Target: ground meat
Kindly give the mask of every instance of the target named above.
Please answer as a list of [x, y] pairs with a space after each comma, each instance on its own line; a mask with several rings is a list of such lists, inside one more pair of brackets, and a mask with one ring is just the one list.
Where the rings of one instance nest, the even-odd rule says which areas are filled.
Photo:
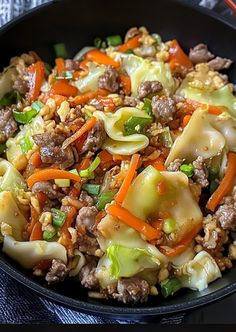
[[143, 280], [139, 278], [134, 277], [132, 278], [122, 279], [118, 281], [116, 292], [110, 295], [115, 299], [124, 303], [133, 302], [139, 302], [143, 303], [147, 301], [148, 300], [148, 296], [150, 292], [150, 287], [147, 281]]
[[167, 170], [171, 172], [175, 172], [179, 171], [180, 167], [184, 162], [184, 160], [182, 159], [176, 159], [172, 162], [171, 162], [167, 169]]
[[164, 125], [168, 123], [169, 121], [173, 120], [173, 116], [176, 111], [176, 108], [175, 103], [170, 97], [164, 98], [159, 98], [158, 96], [154, 96], [152, 99], [152, 110], [155, 117], [157, 121]]
[[13, 89], [17, 90], [21, 95], [25, 95], [29, 90], [29, 83], [25, 78], [27, 77], [27, 73], [24, 71], [23, 73], [19, 74], [15, 81], [13, 85]]
[[236, 231], [236, 204], [233, 198], [234, 197], [226, 197], [224, 200], [224, 204], [220, 205], [218, 209], [215, 214], [216, 218], [218, 219], [220, 224], [223, 229], [227, 230]]
[[94, 205], [94, 201], [92, 197], [88, 195], [86, 191], [81, 191], [81, 193], [79, 199], [85, 206], [89, 206], [90, 207]]
[[68, 273], [68, 271], [67, 267], [61, 260], [57, 259], [53, 259], [51, 267], [45, 278], [48, 283], [48, 284], [52, 284], [60, 282], [63, 282]]
[[95, 206], [90, 206], [92, 207], [83, 207], [80, 209], [76, 219], [76, 224], [79, 228], [80, 227], [82, 226], [87, 232], [92, 233], [93, 233], [96, 227], [96, 216], [98, 212]]
[[105, 72], [102, 76], [100, 76], [98, 80], [98, 84], [99, 88], [108, 90], [109, 91], [114, 93], [115, 92], [119, 89], [119, 85], [118, 80], [119, 76], [117, 70], [113, 67], [110, 65], [108, 65]]
[[89, 102], [89, 106], [90, 105], [96, 108], [96, 110], [103, 111], [104, 111], [104, 105], [102, 101], [101, 100], [93, 99]]
[[203, 63], [207, 62], [215, 57], [214, 56], [211, 52], [209, 52], [207, 45], [203, 44], [198, 44], [192, 49], [190, 49], [189, 57], [193, 64]]
[[139, 103], [141, 101], [137, 98], [132, 97], [128, 96], [125, 96], [124, 101], [124, 106], [136, 107]]
[[32, 193], [35, 194], [42, 192], [40, 193], [45, 193], [49, 199], [56, 199], [58, 197], [58, 193], [56, 189], [55, 189], [53, 184], [52, 184], [48, 181], [43, 181], [41, 182], [36, 182], [32, 187]]
[[42, 162], [48, 164], [59, 164], [61, 168], [68, 168], [74, 164], [75, 160], [73, 150], [70, 146], [65, 149], [62, 149], [62, 143], [64, 142], [65, 138], [63, 135], [57, 134], [53, 132], [46, 132], [42, 134], [33, 135], [34, 142], [40, 147], [40, 154]]
[[224, 249], [223, 245], [228, 242], [228, 232], [222, 229], [216, 217], [214, 216], [209, 215], [206, 217], [204, 217], [203, 221], [203, 225], [204, 235], [203, 237], [199, 235], [196, 238], [197, 243], [201, 244], [203, 248], [210, 252], [212, 254], [218, 253], [223, 251]]
[[162, 90], [163, 88], [162, 83], [158, 81], [157, 80], [155, 81], [146, 81], [141, 83], [138, 88], [138, 96], [141, 100], [150, 94], [156, 93]]
[[82, 234], [78, 232], [78, 247], [80, 251], [86, 254], [96, 256], [96, 252], [99, 248], [99, 245], [96, 238], [92, 235], [84, 234]]
[[225, 69], [228, 69], [231, 65], [234, 62], [231, 60], [226, 58], [216, 57], [216, 58], [208, 62], [208, 66], [209, 66], [211, 70], [218, 71]]
[[193, 160], [194, 174], [193, 179], [196, 183], [200, 184], [202, 188], [206, 187], [209, 185], [208, 176], [208, 171], [204, 162], [204, 161], [203, 157], [199, 156], [194, 162]]
[[65, 62], [65, 66], [66, 70], [71, 71], [76, 70], [74, 71], [79, 70], [79, 66], [80, 62], [78, 60], [66, 59]]
[[95, 152], [101, 148], [107, 136], [104, 128], [103, 121], [99, 120], [98, 120], [94, 126], [88, 133], [88, 135], [85, 141], [81, 150], [81, 154], [89, 151], [91, 152]]
[[16, 121], [13, 118], [12, 114], [12, 110], [8, 107], [4, 108], [6, 109], [1, 109], [0, 112], [0, 143], [4, 143], [8, 138], [13, 136], [13, 135], [17, 130], [18, 129]]
[[94, 261], [92, 260], [82, 267], [82, 268], [79, 273], [79, 275], [78, 277], [83, 287], [90, 289], [98, 289], [99, 287], [99, 283], [97, 279], [95, 274], [96, 270], [96, 261]]
[[125, 36], [125, 42], [126, 42], [130, 39], [134, 37], [140, 33], [138, 28], [137, 27], [133, 27], [131, 28], [127, 31], [127, 32]]

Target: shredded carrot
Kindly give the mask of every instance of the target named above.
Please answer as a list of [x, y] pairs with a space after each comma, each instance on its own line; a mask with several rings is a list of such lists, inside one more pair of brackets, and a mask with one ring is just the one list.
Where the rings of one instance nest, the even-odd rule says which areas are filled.
[[141, 44], [140, 39], [142, 35], [143, 34], [140, 34], [130, 39], [125, 43], [120, 46], [119, 45], [118, 51], [123, 53], [130, 49], [133, 49], [139, 47]]
[[108, 107], [109, 109], [109, 111], [113, 111], [116, 107], [116, 105], [114, 103], [112, 98], [108, 97], [98, 96], [97, 99], [104, 107]]
[[182, 127], [186, 127], [189, 122], [191, 118], [191, 116], [192, 115], [188, 114], [186, 115], [185, 115], [182, 121]]
[[60, 230], [60, 237], [58, 240], [59, 243], [63, 245], [67, 248], [71, 246], [72, 244], [71, 237], [70, 233], [68, 229], [72, 225], [75, 220], [75, 217], [77, 213], [77, 209], [75, 207], [71, 206], [67, 205], [69, 206], [63, 206], [63, 211], [66, 212], [66, 219], [63, 225]]
[[125, 75], [120, 75], [120, 80], [122, 84], [125, 95], [128, 95], [126, 96], [130, 95], [131, 91], [131, 80], [129, 76]]
[[65, 80], [56, 80], [51, 89], [51, 93], [58, 95], [60, 95], [68, 97], [72, 96], [73, 97], [77, 95], [78, 91], [78, 89], [74, 86], [70, 84]]
[[143, 162], [144, 167], [146, 167], [150, 165], [152, 166], [159, 171], [166, 171], [166, 167], [164, 165], [164, 160], [162, 156], [158, 157], [157, 159], [153, 160], [147, 160]]
[[130, 160], [130, 156], [117, 154], [113, 154], [112, 157], [113, 155], [113, 161], [117, 161]]
[[113, 216], [113, 217], [117, 218], [140, 233], [142, 233], [147, 239], [149, 241], [160, 238], [161, 234], [162, 233], [158, 230], [154, 228], [144, 221], [138, 218], [132, 214], [126, 209], [120, 206], [112, 204], [107, 207], [107, 212]]
[[113, 161], [113, 155], [106, 151], [107, 150], [102, 150], [98, 155], [101, 161], [101, 164], [105, 164], [109, 162]]
[[34, 183], [38, 182], [51, 180], [58, 179], [70, 179], [76, 181], [80, 181], [80, 179], [79, 175], [74, 174], [70, 172], [64, 170], [49, 168], [45, 168], [47, 169], [43, 169], [34, 173], [27, 179], [27, 183], [30, 188], [32, 187]]
[[31, 233], [29, 240], [30, 241], [42, 240], [42, 225], [39, 221], [37, 222], [36, 222]]
[[87, 64], [92, 60], [86, 59], [85, 59], [81, 61], [79, 65], [79, 68], [83, 70], [84, 74], [87, 74], [89, 69], [88, 68]]
[[30, 158], [29, 163], [36, 168], [40, 167], [41, 163], [42, 163], [40, 155], [40, 153], [41, 152], [37, 151], [35, 152], [34, 152]]
[[43, 83], [45, 70], [44, 67], [44, 63], [41, 61], [37, 61], [37, 62], [29, 66], [27, 70], [29, 74], [29, 95], [31, 102], [35, 101], [38, 97], [40, 95], [40, 91], [42, 83]]
[[61, 95], [55, 94], [56, 95], [52, 95], [52, 97], [55, 101], [57, 106], [60, 106], [62, 102], [67, 100], [67, 98], [66, 97]]
[[220, 203], [224, 197], [225, 195], [229, 194], [233, 186], [236, 174], [236, 154], [231, 152], [229, 152], [227, 158], [228, 156], [228, 164], [225, 175], [221, 181], [218, 187], [214, 193], [212, 195], [208, 201], [206, 207], [213, 212], [214, 212], [216, 208]]
[[208, 109], [208, 113], [214, 115], [218, 116], [219, 115], [228, 110], [227, 109], [227, 108], [219, 106], [209, 106]]
[[105, 211], [99, 211], [97, 215], [96, 216], [95, 222], [97, 226], [98, 223], [99, 225], [99, 223], [106, 215]]
[[162, 195], [166, 193], [167, 188], [166, 185], [166, 181], [164, 180], [162, 181], [161, 181], [157, 184], [157, 188], [158, 194]]
[[95, 117], [91, 117], [77, 132], [68, 138], [63, 142], [62, 148], [65, 149], [72, 143], [82, 136], [82, 135], [90, 130], [94, 126], [96, 122], [96, 118]]
[[193, 66], [193, 65], [189, 58], [184, 52], [180, 46], [177, 40], [172, 40], [170, 44], [169, 52], [170, 56], [169, 57], [169, 63], [171, 70], [175, 70], [178, 66], [182, 66], [188, 69], [192, 68]]
[[91, 162], [89, 158], [84, 158], [81, 162], [76, 168], [78, 171], [84, 170], [88, 168], [90, 166]]
[[81, 150], [85, 141], [87, 137], [87, 132], [85, 133], [75, 141], [75, 145], [77, 152], [81, 152]]
[[58, 58], [55, 60], [56, 64], [57, 72], [60, 73], [62, 73], [66, 71], [65, 62], [63, 58]]
[[184, 251], [185, 251], [188, 246], [192, 241], [201, 229], [202, 228], [202, 224], [201, 224], [199, 225], [198, 225], [193, 229], [187, 233], [183, 239], [174, 247], [173, 248], [166, 246], [160, 246], [158, 249], [165, 255], [169, 257], [174, 257], [180, 254]]
[[73, 73], [73, 78], [75, 79], [79, 79], [81, 75], [81, 71], [79, 70], [75, 71]]
[[120, 67], [120, 63], [114, 60], [110, 57], [100, 51], [96, 49], [95, 49], [88, 51], [86, 55], [86, 59], [90, 61], [97, 62], [95, 63], [106, 65], [111, 65], [116, 68]]
[[100, 89], [94, 92], [88, 92], [84, 94], [80, 95], [78, 95], [70, 101], [70, 105], [73, 107], [75, 107], [77, 105], [84, 104], [88, 102], [90, 100], [94, 98], [96, 98], [100, 96], [106, 96], [110, 93], [108, 91], [103, 89]]
[[115, 200], [116, 202], [121, 204], [123, 201], [135, 175], [138, 164], [140, 159], [140, 155], [138, 154], [134, 154], [131, 159], [130, 166], [126, 176], [116, 196], [115, 195]]
[[39, 192], [38, 194], [37, 192], [37, 197], [40, 207], [41, 211], [42, 210], [45, 203], [47, 199], [47, 194], [43, 193], [44, 192]]

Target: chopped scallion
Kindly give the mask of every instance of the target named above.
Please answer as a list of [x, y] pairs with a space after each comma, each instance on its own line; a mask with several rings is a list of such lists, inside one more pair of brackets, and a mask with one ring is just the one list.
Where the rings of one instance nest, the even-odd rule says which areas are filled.
[[79, 174], [81, 177], [86, 177], [90, 178], [94, 177], [94, 173], [93, 173], [99, 165], [101, 161], [99, 157], [97, 156], [92, 163], [87, 169], [83, 170], [80, 171]]
[[180, 166], [180, 171], [182, 172], [189, 177], [192, 177], [194, 173], [194, 168], [192, 164], [191, 163], [189, 164], [184, 164]]
[[146, 98], [144, 98], [144, 105], [142, 109], [145, 113], [147, 113], [151, 118], [152, 114], [152, 101], [150, 99]]
[[100, 47], [101, 49], [102, 43], [102, 39], [100, 38], [95, 38], [94, 41], [94, 46], [99, 49]]
[[128, 49], [123, 53], [128, 54], [134, 54], [133, 49]]
[[82, 190], [83, 188], [88, 194], [93, 195], [98, 195], [100, 190], [100, 185], [92, 184], [85, 184], [82, 186]]
[[101, 211], [102, 210], [105, 208], [106, 204], [110, 203], [113, 199], [115, 194], [115, 192], [101, 192], [103, 193], [99, 194], [98, 199], [96, 204], [97, 210]]
[[39, 113], [42, 108], [44, 105], [43, 103], [39, 101], [36, 101], [32, 103], [31, 108], [35, 110]]
[[56, 231], [52, 232], [50, 232], [46, 230], [43, 232], [43, 239], [46, 241], [52, 241], [55, 237], [57, 233]]
[[54, 49], [56, 57], [59, 58], [67, 58], [68, 56], [68, 55], [65, 44], [63, 43], [58, 43], [54, 45]]
[[77, 175], [79, 175], [78, 171], [75, 169], [73, 169], [69, 171], [71, 173]]
[[4, 95], [0, 100], [0, 105], [3, 106], [10, 106], [10, 105], [18, 103], [22, 98], [18, 91], [14, 91], [16, 90], [9, 92]]
[[33, 145], [33, 144], [29, 136], [25, 136], [22, 140], [21, 138], [20, 145], [21, 149], [23, 153], [27, 153], [28, 151], [32, 149]]
[[55, 208], [52, 208], [51, 211], [53, 215], [53, 226], [57, 227], [58, 228], [62, 227], [62, 226], [64, 223], [67, 215], [66, 212], [60, 210]]
[[169, 233], [175, 232], [176, 228], [176, 221], [174, 219], [170, 218], [166, 219], [165, 218], [163, 225], [163, 231], [167, 234], [171, 234]]
[[139, 133], [143, 133], [146, 126], [151, 122], [151, 118], [145, 118], [133, 116], [131, 116], [124, 124], [124, 134], [126, 135], [130, 135]]
[[178, 278], [174, 277], [167, 279], [161, 282], [161, 292], [164, 298], [166, 298], [173, 295], [176, 292], [182, 287], [181, 282]]
[[15, 110], [13, 110], [13, 116], [16, 122], [20, 123], [21, 124], [25, 124], [31, 122], [31, 121], [38, 113], [38, 111], [37, 110], [32, 108], [31, 110], [24, 112], [19, 112]]
[[110, 36], [106, 37], [106, 39], [108, 46], [117, 46], [122, 44], [122, 39], [120, 35], [112, 35], [114, 36]]

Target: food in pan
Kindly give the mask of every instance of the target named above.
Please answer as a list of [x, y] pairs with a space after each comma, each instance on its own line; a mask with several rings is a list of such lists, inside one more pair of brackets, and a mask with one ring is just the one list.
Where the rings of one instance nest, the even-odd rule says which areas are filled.
[[150, 34], [145, 27], [129, 29], [123, 41], [119, 35], [95, 39], [95, 47], [86, 47], [72, 59], [67, 58], [65, 45], [57, 43], [55, 64], [51, 67], [34, 52], [12, 58], [9, 65], [0, 75], [0, 147], [1, 151], [0, 170], [0, 224], [2, 248], [3, 252], [35, 275], [51, 284], [73, 279], [87, 289], [89, 296], [104, 299], [114, 299], [124, 302], [146, 302], [149, 296], [171, 296], [183, 287], [201, 291], [222, 275], [223, 271], [231, 268], [236, 256], [236, 103], [233, 84], [229, 83], [226, 71], [233, 61], [212, 54], [205, 44], [196, 45], [186, 55], [177, 40], [163, 42], [158, 34]]

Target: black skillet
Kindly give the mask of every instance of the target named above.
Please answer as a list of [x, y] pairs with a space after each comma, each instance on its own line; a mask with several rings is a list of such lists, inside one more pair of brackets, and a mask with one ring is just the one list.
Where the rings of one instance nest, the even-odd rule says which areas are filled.
[[[11, 22], [0, 30], [0, 67], [6, 65], [11, 57], [33, 49], [44, 59], [52, 63], [54, 58], [52, 45], [58, 42], [65, 42], [71, 57], [85, 45], [91, 45], [95, 37], [120, 33], [124, 34], [129, 27], [136, 26], [145, 26], [152, 32], [157, 32], [166, 40], [176, 38], [186, 50], [200, 42], [208, 44], [211, 51], [218, 55], [228, 57], [236, 61], [236, 50], [235, 46], [236, 32], [236, 26], [231, 22], [227, 22], [221, 17], [207, 10], [197, 8], [192, 4], [196, 1], [186, 1], [188, 5], [172, 0], [152, 0], [140, 1], [134, 0], [118, 1], [92, 0], [88, 1], [67, 0], [63, 1], [52, 1]], [[42, 281], [33, 277], [29, 272], [21, 268], [11, 260], [0, 252], [0, 268], [15, 279], [31, 289], [48, 298], [61, 304], [85, 313], [120, 318], [141, 319], [184, 311], [195, 308], [220, 299], [236, 291], [236, 266], [225, 273], [222, 278], [211, 284], [208, 289], [202, 292], [196, 292], [188, 290], [182, 290], [172, 298], [165, 300], [160, 297], [152, 297], [146, 304], [126, 305], [111, 301], [102, 301], [89, 299], [85, 290], [71, 280], [59, 285], [50, 288]], [[231, 81], [236, 80], [236, 65], [229, 72]]]

